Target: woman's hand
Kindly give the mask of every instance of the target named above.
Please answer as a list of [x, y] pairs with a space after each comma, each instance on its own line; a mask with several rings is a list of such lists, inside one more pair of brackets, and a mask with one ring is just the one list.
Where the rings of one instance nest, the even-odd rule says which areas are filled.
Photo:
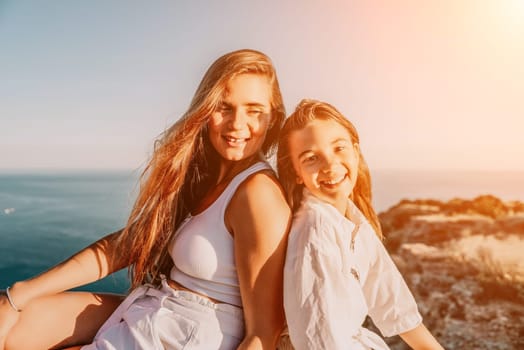
[[21, 314], [18, 311], [14, 310], [9, 301], [5, 292], [2, 292], [0, 296], [0, 350], [4, 350], [5, 346], [6, 339], [9, 332], [17, 322]]

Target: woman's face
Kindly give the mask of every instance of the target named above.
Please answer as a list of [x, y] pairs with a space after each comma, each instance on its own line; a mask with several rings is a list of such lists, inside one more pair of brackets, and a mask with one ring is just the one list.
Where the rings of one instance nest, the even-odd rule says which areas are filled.
[[227, 85], [225, 95], [216, 111], [211, 115], [208, 126], [210, 142], [221, 157], [227, 161], [237, 161], [245, 159], [259, 152], [264, 142], [271, 120], [271, 87], [267, 76], [252, 74], [242, 74], [231, 79]]
[[292, 131], [288, 140], [292, 163], [297, 175], [297, 183], [302, 184], [316, 197], [333, 205], [344, 214], [348, 198], [352, 191], [357, 180], [359, 159], [358, 145], [353, 142], [347, 129], [333, 120], [316, 119], [308, 123], [303, 129]]

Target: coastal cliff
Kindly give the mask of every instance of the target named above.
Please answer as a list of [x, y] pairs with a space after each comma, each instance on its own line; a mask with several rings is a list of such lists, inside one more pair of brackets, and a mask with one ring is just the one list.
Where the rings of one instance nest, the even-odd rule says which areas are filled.
[[[483, 195], [471, 200], [455, 199], [445, 202], [434, 200], [403, 200], [386, 211], [379, 214], [385, 237], [384, 243], [415, 296], [426, 325], [446, 349], [502, 349], [524, 349], [524, 262], [522, 258], [524, 249], [524, 202], [504, 202], [492, 195]], [[394, 350], [409, 349], [397, 336], [386, 340]]]

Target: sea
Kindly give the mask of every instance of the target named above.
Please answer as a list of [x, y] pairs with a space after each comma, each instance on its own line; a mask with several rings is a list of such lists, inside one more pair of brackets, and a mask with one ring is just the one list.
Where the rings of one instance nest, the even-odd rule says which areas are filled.
[[[17, 281], [40, 274], [106, 234], [117, 230], [124, 225], [137, 193], [139, 172], [131, 170], [107, 171], [38, 171], [0, 172], [0, 291]], [[397, 170], [372, 170], [373, 202], [377, 212], [384, 211], [403, 199], [429, 199], [448, 200], [454, 198], [464, 198], [471, 199], [484, 194], [491, 194], [508, 201], [518, 200], [524, 202], [524, 171], [419, 171]], [[102, 280], [76, 289], [81, 290], [117, 293], [124, 293], [130, 288], [126, 270], [122, 270]]]

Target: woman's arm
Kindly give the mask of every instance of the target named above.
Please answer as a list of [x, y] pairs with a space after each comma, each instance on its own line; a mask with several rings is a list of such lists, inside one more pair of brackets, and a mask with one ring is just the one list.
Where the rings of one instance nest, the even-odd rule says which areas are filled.
[[424, 325], [421, 324], [409, 331], [400, 334], [401, 338], [412, 348], [415, 350], [445, 350], [438, 342]]
[[102, 238], [74, 255], [43, 273], [33, 278], [15, 283], [10, 290], [10, 294], [19, 309], [23, 310], [25, 305], [34, 298], [54, 294], [98, 280], [122, 268], [126, 267], [124, 249], [117, 249], [116, 244], [118, 236], [123, 230], [119, 230]]
[[[18, 309], [24, 310], [31, 301], [46, 296], [51, 295], [98, 280], [126, 266], [124, 256], [125, 249], [117, 249], [116, 240], [121, 230], [106, 236], [47, 271], [33, 278], [15, 283], [10, 289], [10, 297]], [[21, 313], [14, 310], [4, 293], [0, 298], [0, 350], [4, 348], [4, 344], [10, 331], [20, 319]]]
[[246, 180], [238, 189], [231, 201], [226, 212], [226, 224], [234, 235], [236, 264], [239, 280], [246, 328], [245, 337], [238, 349], [274, 349], [285, 322], [282, 297], [283, 269], [285, 257], [287, 233], [290, 225], [290, 211], [280, 187], [274, 178], [262, 173], [257, 173]]

